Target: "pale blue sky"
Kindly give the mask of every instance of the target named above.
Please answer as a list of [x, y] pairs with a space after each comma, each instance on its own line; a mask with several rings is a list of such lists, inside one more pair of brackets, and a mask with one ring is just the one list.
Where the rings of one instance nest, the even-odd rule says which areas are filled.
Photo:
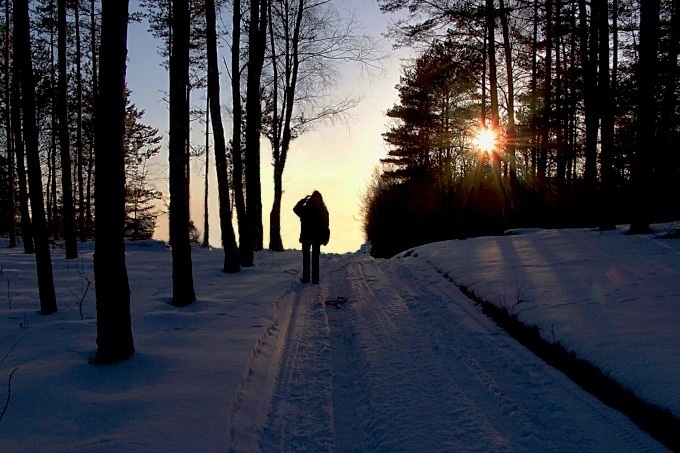
[[[341, 10], [355, 9], [366, 31], [382, 41], [383, 52], [390, 57], [384, 63], [385, 75], [371, 80], [354, 65], [346, 65], [341, 68], [342, 77], [338, 90], [339, 95], [349, 93], [363, 97], [361, 104], [351, 112], [352, 118], [348, 124], [322, 125], [293, 142], [284, 176], [284, 191], [282, 211], [282, 237], [285, 248], [298, 248], [299, 220], [291, 210], [298, 199], [318, 189], [323, 195], [330, 212], [331, 240], [324, 250], [328, 252], [354, 252], [364, 243], [360, 215], [360, 195], [364, 191], [372, 170], [387, 153], [381, 135], [385, 130], [386, 119], [383, 113], [398, 100], [395, 88], [400, 72], [400, 58], [407, 55], [406, 51], [392, 52], [391, 43], [380, 38], [391, 19], [380, 13], [376, 2], [367, 0], [337, 0]], [[167, 105], [162, 99], [168, 87], [168, 77], [157, 51], [157, 42], [148, 32], [145, 24], [131, 24], [128, 39], [129, 48], [128, 85], [132, 92], [132, 98], [139, 108], [146, 111], [145, 122], [159, 129], [167, 140], [168, 118]], [[273, 195], [271, 157], [267, 141], [262, 140], [262, 158], [263, 222], [265, 230], [265, 247], [268, 247], [268, 221]], [[192, 217], [199, 230], [203, 231], [203, 182], [204, 168], [197, 161], [192, 181]], [[210, 197], [210, 236], [212, 245], [219, 245], [219, 224], [217, 216], [217, 195], [213, 192]], [[155, 158], [154, 171], [159, 178], [159, 188], [167, 193], [167, 151]], [[221, 83], [224, 105], [230, 104], [228, 76], [222, 70]], [[161, 219], [157, 233], [160, 238], [167, 239], [167, 219]], [[201, 142], [203, 126], [195, 123], [194, 133]], [[231, 122], [224, 111], [226, 134], [230, 134]], [[137, 0], [131, 0], [131, 11], [137, 10]], [[198, 91], [193, 97], [197, 101], [205, 96]], [[213, 189], [217, 186], [213, 176], [211, 182]]]

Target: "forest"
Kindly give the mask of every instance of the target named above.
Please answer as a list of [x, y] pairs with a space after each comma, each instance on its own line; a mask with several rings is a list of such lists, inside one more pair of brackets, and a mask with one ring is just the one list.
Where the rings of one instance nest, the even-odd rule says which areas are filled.
[[678, 155], [678, 41], [680, 36], [678, 2], [674, 0], [496, 0], [472, 1], [378, 0], [383, 13], [401, 13], [388, 32], [395, 45], [417, 48], [417, 56], [404, 66], [398, 87], [399, 102], [386, 112], [390, 122], [383, 136], [389, 150], [363, 198], [364, 230], [374, 255], [386, 257], [413, 246], [438, 240], [502, 233], [511, 227], [592, 227], [607, 231], [622, 223], [630, 224], [629, 233], [649, 232], [649, 222], [675, 220], [679, 212], [677, 186], [680, 159]]
[[[58, 310], [51, 267], [51, 249], [63, 246], [66, 259], [78, 258], [78, 242], [94, 241], [98, 332], [95, 364], [123, 361], [134, 353], [130, 319], [130, 294], [125, 261], [125, 241], [152, 237], [162, 208], [168, 213], [172, 264], [172, 306], [183, 307], [197, 300], [192, 276], [191, 243], [198, 240], [198, 230], [190, 216], [189, 191], [192, 159], [214, 159], [217, 188], [210, 188], [206, 171], [203, 245], [209, 246], [208, 191], [217, 190], [219, 202], [220, 240], [224, 254], [223, 271], [230, 274], [254, 265], [254, 253], [264, 248], [261, 172], [263, 139], [271, 145], [274, 174], [274, 200], [269, 217], [269, 250], [282, 251], [280, 220], [283, 174], [291, 142], [320, 122], [343, 117], [359, 100], [330, 96], [337, 81], [337, 63], [353, 62], [369, 68], [376, 67], [380, 58], [375, 41], [355, 28], [355, 17], [343, 15], [331, 1], [285, 0], [140, 0], [133, 12], [129, 0], [1, 0], [0, 143], [0, 234], [9, 236], [9, 247], [22, 246], [27, 254], [35, 254], [41, 314], [48, 315]], [[125, 83], [129, 24], [134, 21], [144, 22], [157, 42], [168, 76], [164, 100], [168, 106], [168, 196], [153, 185], [148, 161], [160, 152], [165, 137], [144, 122], [144, 111], [137, 108]], [[194, 143], [190, 131], [199, 118], [204, 120], [205, 144]], [[204, 108], [195, 108], [197, 93], [203, 93]], [[232, 125], [224, 125], [224, 117], [231, 118]], [[229, 86], [219, 86], [225, 77]]]
[[[190, 161], [200, 155], [215, 162], [224, 273], [235, 273], [254, 264], [254, 253], [265, 248], [260, 174], [263, 140], [270, 144], [275, 196], [269, 215], [269, 250], [283, 250], [280, 232], [283, 176], [291, 143], [321, 121], [344, 117], [359, 99], [331, 97], [340, 62], [353, 62], [369, 69], [378, 67], [381, 56], [375, 41], [327, 0], [141, 0], [133, 15], [128, 0], [7, 0], [0, 3], [0, 234], [9, 236], [9, 244], [35, 256], [41, 314], [48, 315], [58, 310], [51, 267], [52, 247], [63, 244], [66, 259], [78, 258], [78, 242], [94, 240], [97, 311], [97, 354], [92, 363], [117, 363], [135, 354], [130, 321], [130, 292], [125, 261], [125, 240], [150, 238], [157, 224], [159, 202], [168, 211], [172, 265], [172, 306], [183, 307], [196, 301], [190, 248], [197, 229], [189, 213]], [[673, 218], [679, 213], [674, 189], [680, 162], [675, 150], [678, 142], [677, 105], [678, 14], [676, 1], [580, 0], [494, 0], [476, 1], [377, 0], [382, 12], [397, 16], [387, 34], [395, 46], [414, 48], [417, 56], [406, 64], [398, 86], [399, 102], [386, 111], [390, 123], [382, 137], [390, 150], [362, 196], [364, 231], [374, 256], [387, 257], [414, 245], [449, 238], [502, 233], [513, 226], [592, 226], [605, 230], [628, 221], [631, 233], [649, 232], [649, 223]], [[137, 108], [125, 83], [129, 22], [146, 21], [168, 69], [168, 197], [151, 184], [148, 161], [160, 152], [164, 138], [144, 121], [144, 111]], [[213, 146], [191, 143], [191, 124], [201, 117], [212, 130]], [[204, 108], [196, 110], [190, 99], [205, 91]]]

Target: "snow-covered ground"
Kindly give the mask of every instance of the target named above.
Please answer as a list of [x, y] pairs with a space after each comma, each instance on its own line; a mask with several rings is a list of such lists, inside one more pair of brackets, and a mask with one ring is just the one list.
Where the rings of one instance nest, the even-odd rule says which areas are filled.
[[362, 250], [345, 255], [322, 254], [322, 284], [306, 286], [298, 281], [299, 251], [257, 253], [255, 266], [232, 276], [221, 272], [223, 251], [193, 248], [194, 279], [198, 301], [185, 308], [171, 307], [171, 252], [159, 242], [128, 243], [127, 261], [132, 297], [133, 331], [137, 353], [128, 361], [114, 366], [91, 366], [87, 359], [95, 354], [96, 325], [91, 243], [81, 244], [79, 259], [66, 261], [60, 248], [52, 251], [59, 312], [43, 318], [39, 313], [34, 257], [0, 243], [0, 451], [320, 451], [498, 451], [664, 451], [664, 447], [622, 415], [598, 401], [509, 337], [457, 288], [462, 285], [540, 329], [543, 337], [576, 353], [643, 398], [680, 416], [680, 242], [649, 236], [626, 236], [625, 227], [606, 233], [583, 229], [549, 230], [517, 230], [511, 235], [426, 244], [387, 260], [375, 260]]

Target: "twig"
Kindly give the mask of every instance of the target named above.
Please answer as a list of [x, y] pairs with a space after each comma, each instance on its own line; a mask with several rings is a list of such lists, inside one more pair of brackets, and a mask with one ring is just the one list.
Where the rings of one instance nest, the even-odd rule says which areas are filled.
[[338, 296], [335, 300], [326, 300], [325, 303], [326, 305], [335, 307], [336, 308], [341, 308], [339, 307], [343, 304], [348, 300], [346, 298], [342, 296]]
[[0, 413], [0, 422], [2, 421], [7, 410], [10, 401], [11, 395], [11, 383], [14, 373], [18, 370], [18, 366], [10, 373], [7, 385], [7, 398], [4, 406], [1, 412]]
[[[82, 320], [84, 319], [83, 310], [84, 301], [88, 293], [90, 287], [92, 283], [92, 280], [85, 273], [83, 269], [82, 262], [81, 260], [81, 266], [77, 269], [80, 276], [86, 283], [85, 289], [83, 291], [83, 284], [81, 280], [81, 295], [79, 301], [79, 311], [80, 319]], [[70, 291], [73, 296], [78, 297], [78, 296], [74, 291]]]
[[[9, 304], [9, 308], [11, 311], [12, 307], [12, 302], [11, 295], [10, 291], [11, 283], [14, 279], [16, 277], [16, 273], [12, 272], [11, 272], [6, 276], [7, 282], [7, 297]], [[1, 276], [2, 272], [0, 272]]]
[[4, 362], [7, 357], [18, 344], [20, 341], [21, 340], [17, 340], [14, 345], [10, 348], [0, 361], [0, 366]]

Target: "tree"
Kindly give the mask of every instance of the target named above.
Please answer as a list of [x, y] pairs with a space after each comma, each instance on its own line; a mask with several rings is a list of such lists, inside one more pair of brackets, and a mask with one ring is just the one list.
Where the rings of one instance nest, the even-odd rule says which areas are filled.
[[505, 5], [505, 0], [499, 0], [500, 11], [499, 11], [501, 22], [506, 69], [507, 85], [507, 112], [508, 120], [506, 136], [506, 149], [510, 170], [510, 186], [514, 196], [517, 186], [517, 172], [515, 147], [516, 143], [515, 114], [515, 96], [513, 66], [512, 49], [509, 26], [509, 14]]
[[62, 215], [65, 244], [65, 255], [67, 259], [77, 258], [78, 254], [74, 226], [74, 208], [72, 191], [71, 164], [68, 112], [68, 93], [66, 69], [67, 65], [66, 50], [66, 0], [58, 0], [58, 88], [57, 113], [59, 125], [59, 137], [61, 164], [62, 200]]
[[74, 4], [75, 27], [76, 43], [75, 41], [76, 51], [76, 145], [76, 168], [78, 195], [78, 218], [79, 222], [78, 227], [81, 242], [87, 242], [86, 213], [85, 208], [86, 204], [85, 197], [85, 169], [83, 141], [83, 90], [84, 92], [82, 69], [82, 42], [81, 37], [80, 6], [81, 0], [76, 0]]
[[35, 110], [34, 76], [32, 63], [30, 30], [27, 0], [14, 0], [14, 31], [15, 57], [14, 64], [19, 69], [21, 86], [21, 100], [24, 138], [28, 171], [28, 183], [30, 190], [32, 229], [34, 234], [38, 282], [41, 314], [48, 315], [57, 311], [57, 304], [52, 272], [51, 255], [49, 245], [47, 225], [45, 217], [42, 181]]
[[[500, 130], [499, 105], [498, 96], [498, 82], [496, 56], [496, 47], [495, 43], [496, 27], [494, 0], [486, 0], [486, 6], [488, 42], [487, 48], [489, 64], [489, 82], [490, 98], [491, 120], [491, 128], [494, 134], [498, 134]], [[495, 146], [492, 152], [493, 164], [494, 170], [500, 179], [501, 162], [499, 150]], [[548, 48], [548, 56], [549, 54], [549, 46]]]
[[15, 226], [16, 204], [16, 193], [15, 189], [16, 185], [14, 164], [15, 160], [15, 153], [12, 134], [11, 105], [12, 101], [11, 88], [11, 44], [10, 21], [10, 11], [9, 2], [5, 2], [4, 15], [5, 40], [4, 57], [4, 77], [5, 127], [5, 135], [7, 154], [7, 196], [5, 201], [6, 205], [4, 209], [6, 213], [6, 219], [2, 219], [6, 222], [9, 236], [9, 248], [16, 247], [16, 230]]
[[478, 123], [479, 98], [475, 81], [482, 72], [482, 54], [479, 50], [454, 41], [435, 43], [403, 69], [403, 74], [397, 87], [399, 94], [399, 103], [388, 110], [387, 115], [392, 121], [383, 137], [390, 149], [386, 158], [381, 161], [387, 166], [383, 174], [385, 178], [396, 183], [411, 181], [428, 181], [432, 186], [446, 187], [463, 177], [466, 169], [474, 165], [475, 159], [470, 154], [472, 132]]
[[585, 132], [585, 158], [584, 181], [586, 193], [594, 194], [597, 180], [597, 140], [599, 119], [597, 109], [597, 45], [597, 16], [588, 19], [586, 0], [578, 0], [580, 45], [579, 47], [582, 71]]
[[332, 121], [340, 117], [360, 101], [354, 98], [334, 99], [329, 94], [337, 81], [333, 75], [338, 73], [335, 65], [339, 62], [355, 62], [370, 70], [377, 68], [377, 46], [371, 38], [357, 33], [357, 25], [352, 16], [345, 20], [329, 2], [312, 0], [272, 0], [270, 4], [268, 68], [270, 72], [265, 82], [265, 98], [268, 105], [263, 127], [272, 147], [274, 174], [274, 199], [270, 215], [270, 233], [269, 246], [270, 250], [283, 251], [280, 229], [280, 214], [283, 191], [283, 174], [292, 141], [315, 126], [319, 121]]
[[170, 56], [170, 133], [169, 137], [170, 197], [170, 241], [173, 259], [172, 271], [173, 287], [173, 306], [185, 306], [190, 304], [196, 299], [193, 283], [191, 252], [191, 246], [189, 236], [189, 201], [186, 186], [187, 176], [186, 159], [186, 145], [189, 139], [186, 121], [189, 109], [187, 90], [189, 83], [189, 32], [190, 26], [188, 4], [188, 0], [172, 0], [172, 48]]
[[153, 202], [162, 198], [162, 193], [149, 184], [148, 175], [149, 171], [147, 166], [150, 159], [159, 153], [162, 136], [158, 135], [159, 130], [140, 122], [145, 111], [139, 111], [135, 105], [129, 101], [128, 93], [125, 123], [124, 154], [126, 190], [125, 199], [125, 237], [132, 239], [150, 239], [155, 231], [158, 212]]
[[638, 108], [636, 145], [632, 173], [634, 191], [633, 196], [633, 217], [628, 233], [635, 234], [646, 233], [650, 231], [650, 217], [649, 204], [653, 195], [653, 182], [652, 173], [656, 140], [656, 104], [657, 54], [659, 25], [659, 0], [640, 0], [640, 34], [638, 70]]
[[246, 94], [246, 114], [245, 137], [246, 160], [245, 164], [246, 224], [245, 234], [240, 238], [240, 249], [242, 265], [252, 267], [254, 259], [253, 252], [262, 249], [263, 237], [260, 168], [260, 138], [262, 123], [262, 111], [260, 93], [260, 86], [266, 46], [267, 4], [269, 0], [251, 0], [248, 36], [248, 64]]
[[223, 268], [224, 272], [232, 273], [240, 271], [240, 261], [232, 221], [228, 177], [228, 165], [227, 161], [225, 135], [221, 117], [219, 73], [217, 55], [217, 43], [215, 9], [214, 0], [205, 0], [207, 27], [208, 73], [208, 97], [210, 104], [209, 110], [212, 122], [216, 168], [218, 185], [220, 223], [221, 227], [221, 240], [225, 256]]
[[[21, 79], [20, 68], [18, 64], [12, 64], [11, 82], [12, 88], [11, 117], [10, 121], [12, 128], [12, 145], [16, 158], [16, 167], [19, 195], [20, 229], [24, 247], [24, 253], [32, 255], [35, 251], [35, 243], [29, 208], [29, 200], [25, 152], [25, 147], [21, 123], [20, 90], [20, 83]], [[14, 51], [16, 54], [16, 47]]]
[[615, 229], [615, 225], [613, 209], [615, 184], [614, 155], [614, 111], [610, 81], [610, 41], [608, 0], [598, 0], [593, 2], [591, 7], [597, 7], [599, 20], [597, 25], [598, 29], [599, 46], [598, 90], [599, 100], [598, 104], [600, 109], [599, 113], [601, 125], [601, 171], [600, 204], [599, 208], [600, 214], [599, 224], [602, 231]]
[[[186, 175], [184, 184], [187, 198], [189, 197], [191, 176], [191, 157], [195, 157], [195, 153], [193, 153], [190, 138], [191, 122], [196, 118], [200, 118], [203, 113], [200, 109], [192, 109], [190, 103], [192, 91], [205, 85], [205, 64], [206, 60], [205, 49], [205, 16], [204, 0], [187, 0], [187, 10], [189, 26], [188, 50], [189, 72], [188, 81], [185, 87], [188, 108], [185, 113], [185, 122], [186, 134], [189, 138], [185, 143], [185, 157]], [[149, 28], [152, 34], [161, 40], [162, 44], [159, 48], [159, 54], [163, 57], [171, 57], [175, 34], [173, 29], [175, 16], [173, 10], [172, 0], [141, 0], [140, 4], [149, 23]]]
[[241, 97], [241, 73], [240, 60], [241, 48], [240, 44], [241, 36], [241, 23], [242, 17], [240, 0], [233, 0], [232, 23], [231, 74], [231, 84], [233, 120], [231, 147], [231, 154], [233, 165], [233, 182], [234, 202], [236, 210], [239, 239], [239, 257], [241, 264], [252, 265], [253, 258], [252, 243], [249, 239], [249, 229], [246, 211], [243, 183], [244, 173], [243, 168], [242, 149], [243, 109]]
[[128, 10], [128, 0], [102, 0], [101, 62], [99, 78], [100, 84], [96, 104], [95, 133], [95, 181], [100, 189], [95, 191], [95, 211], [96, 217], [94, 267], [96, 286], [97, 316], [97, 353], [92, 362], [96, 364], [116, 363], [127, 359], [135, 353], [131, 327], [130, 304], [130, 292], [125, 259], [124, 229], [125, 207], [124, 137], [125, 131], [125, 92]]

